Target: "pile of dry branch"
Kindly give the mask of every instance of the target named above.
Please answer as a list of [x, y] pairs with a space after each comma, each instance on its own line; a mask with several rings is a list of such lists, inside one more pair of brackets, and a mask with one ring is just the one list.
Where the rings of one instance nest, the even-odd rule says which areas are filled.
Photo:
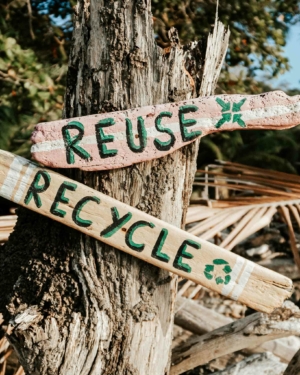
[[[210, 165], [203, 171], [198, 171], [195, 179], [193, 195], [187, 217], [187, 230], [195, 235], [213, 242], [226, 249], [290, 277], [294, 280], [295, 290], [291, 299], [285, 302], [283, 306], [269, 315], [252, 311], [238, 302], [229, 300], [187, 280], [180, 280], [176, 308], [172, 357], [171, 375], [182, 374], [253, 374], [286, 375], [300, 374], [299, 360], [297, 354], [300, 347], [300, 311], [298, 306], [300, 294], [300, 258], [299, 254], [300, 226], [300, 177], [293, 175], [260, 169], [232, 163], [220, 163], [215, 165]], [[19, 365], [3, 334], [0, 338], [0, 375], [24, 374], [22, 369]], [[16, 217], [12, 215], [0, 218], [0, 241], [4, 243], [13, 229]]]

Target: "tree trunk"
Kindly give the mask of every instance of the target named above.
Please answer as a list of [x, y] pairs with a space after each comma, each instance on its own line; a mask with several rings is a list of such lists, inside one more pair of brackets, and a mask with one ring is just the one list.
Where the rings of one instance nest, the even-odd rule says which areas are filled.
[[[107, 374], [150, 374], [161, 375], [169, 372], [176, 279], [168, 273], [39, 215], [20, 209], [18, 222], [0, 260], [0, 272], [3, 276], [0, 287], [3, 292], [0, 302], [0, 311], [12, 324], [9, 340], [13, 345], [27, 374], [58, 374], [62, 375]], [[167, 53], [156, 45], [153, 36], [150, 0], [123, 1], [79, 0], [76, 7], [72, 49], [70, 58], [65, 103], [65, 118], [182, 100], [198, 96], [200, 91], [204, 59], [203, 48], [196, 42], [182, 49], [176, 42], [176, 32], [170, 33], [173, 45]], [[77, 171], [66, 171], [69, 176], [115, 198], [180, 227], [183, 223], [191, 191], [199, 142], [191, 144], [163, 158], [114, 171], [93, 173]], [[221, 38], [218, 53], [212, 55], [216, 68], [205, 76], [205, 95], [211, 94], [218, 74], [224, 48]]]
[[291, 361], [287, 367], [283, 375], [296, 375], [300, 373], [300, 350], [298, 350], [295, 354]]

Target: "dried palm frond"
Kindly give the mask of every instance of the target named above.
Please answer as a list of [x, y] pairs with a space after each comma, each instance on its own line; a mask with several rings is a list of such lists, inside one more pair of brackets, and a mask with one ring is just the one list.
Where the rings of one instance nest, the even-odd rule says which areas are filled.
[[[204, 239], [211, 240], [220, 232], [227, 230], [227, 235], [219, 245], [231, 251], [234, 246], [270, 223], [275, 213], [279, 213], [288, 226], [290, 233], [291, 246], [295, 249], [293, 238], [295, 239], [292, 218], [300, 228], [300, 177], [295, 175], [246, 166], [234, 163], [223, 162], [217, 165], [210, 165], [204, 170], [198, 170], [194, 185], [204, 187], [205, 196], [198, 200], [193, 199], [187, 215], [187, 224], [195, 224], [189, 227], [188, 231]], [[214, 197], [209, 197], [209, 187], [213, 187]]]
[[[204, 170], [198, 170], [194, 183], [195, 189], [187, 215], [187, 230], [191, 233], [204, 239], [217, 242], [222, 247], [230, 251], [236, 246], [249, 237], [270, 224], [276, 214], [280, 215], [282, 221], [286, 224], [290, 241], [290, 245], [296, 265], [300, 268], [300, 258], [294, 227], [300, 228], [300, 176], [257, 168], [230, 162], [219, 162], [219, 164], [208, 165]], [[194, 293], [185, 293], [190, 287], [193, 292], [193, 283], [186, 282], [179, 291], [180, 295], [186, 294], [191, 299]], [[201, 195], [196, 196], [195, 192], [201, 187]]]

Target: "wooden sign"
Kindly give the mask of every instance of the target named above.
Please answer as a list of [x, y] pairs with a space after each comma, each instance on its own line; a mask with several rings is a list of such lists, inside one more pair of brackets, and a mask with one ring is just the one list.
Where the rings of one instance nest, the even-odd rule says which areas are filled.
[[31, 151], [34, 158], [44, 165], [56, 168], [79, 168], [85, 170], [101, 170], [118, 168], [164, 156], [202, 136], [219, 131], [241, 129], [284, 129], [300, 124], [300, 96], [289, 97], [283, 92], [278, 91], [254, 96], [236, 95], [227, 95], [204, 97], [176, 103], [144, 107], [130, 110], [89, 116], [38, 124], [32, 136], [33, 145]]
[[122, 203], [103, 194], [50, 170], [39, 167], [25, 159], [0, 150], [0, 196], [12, 201], [91, 236], [154, 265], [165, 269], [243, 303], [259, 311], [270, 312], [275, 308], [281, 306], [284, 300], [290, 296], [292, 289], [292, 284], [291, 280], [281, 275], [257, 265], [245, 259], [136, 209]]

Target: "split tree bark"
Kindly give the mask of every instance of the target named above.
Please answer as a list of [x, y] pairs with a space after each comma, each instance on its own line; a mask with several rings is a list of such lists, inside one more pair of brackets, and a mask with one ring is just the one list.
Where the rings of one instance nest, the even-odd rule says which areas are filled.
[[[173, 321], [176, 280], [167, 273], [38, 215], [20, 209], [18, 222], [0, 260], [1, 292], [0, 310], [11, 323], [9, 340], [13, 345], [27, 374], [58, 374], [63, 375], [84, 374], [168, 374]], [[220, 24], [215, 29], [215, 35], [211, 37], [209, 59], [203, 79], [204, 49], [198, 42], [181, 49], [175, 30], [170, 33], [172, 47], [166, 52], [156, 45], [153, 36], [150, 0], [125, 1], [91, 0], [79, 0], [76, 7], [72, 50], [70, 56], [64, 114], [65, 118], [187, 99], [203, 94], [212, 94], [227, 47], [228, 37]], [[199, 143], [196, 142], [164, 158], [111, 172], [85, 173], [78, 171], [65, 171], [72, 177], [115, 198], [180, 227], [184, 221], [196, 165], [195, 161]]]

